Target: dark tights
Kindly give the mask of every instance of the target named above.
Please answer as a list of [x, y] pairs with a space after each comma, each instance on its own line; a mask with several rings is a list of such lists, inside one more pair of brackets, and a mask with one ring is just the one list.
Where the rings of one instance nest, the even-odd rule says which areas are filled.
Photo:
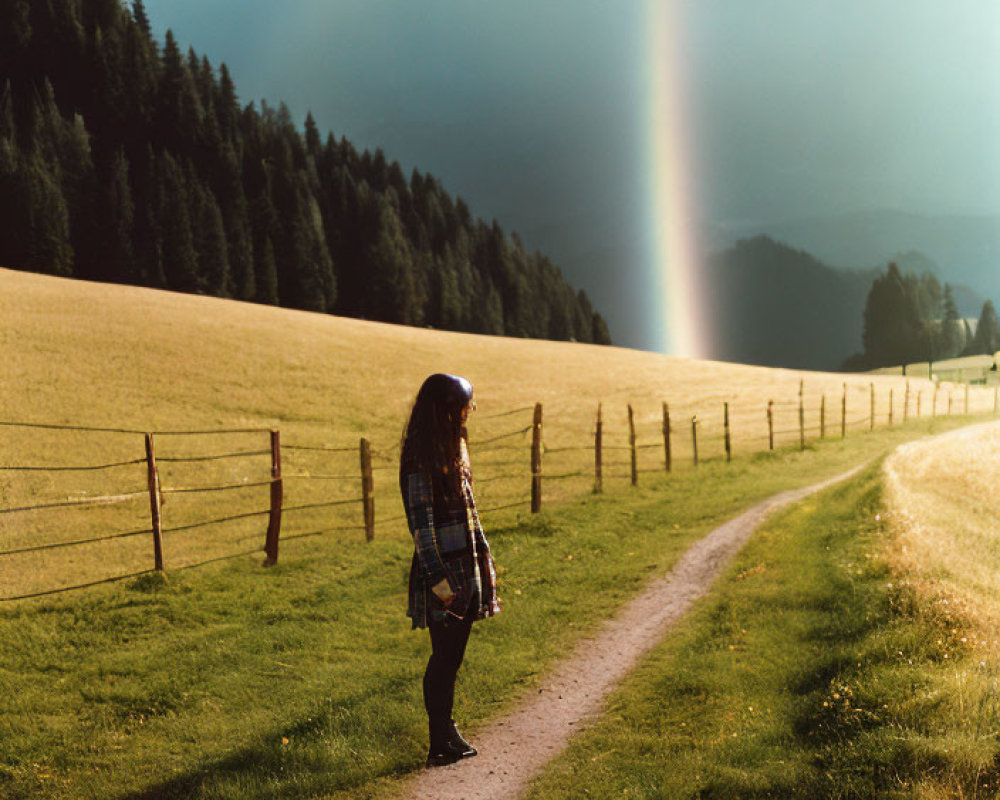
[[430, 622], [429, 627], [432, 646], [432, 653], [429, 659], [423, 681], [424, 702], [428, 717], [432, 747], [441, 743], [441, 738], [446, 736], [450, 725], [454, 696], [455, 679], [462, 662], [472, 623], [471, 617], [466, 621], [449, 616], [444, 622]]

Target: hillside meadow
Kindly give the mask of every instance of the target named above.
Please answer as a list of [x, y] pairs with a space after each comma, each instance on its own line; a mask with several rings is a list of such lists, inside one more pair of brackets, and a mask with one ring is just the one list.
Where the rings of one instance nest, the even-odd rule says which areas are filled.
[[[527, 409], [544, 402], [546, 448], [590, 446], [597, 402], [604, 402], [606, 445], [625, 445], [625, 402], [635, 405], [641, 443], [657, 441], [663, 400], [682, 418], [733, 403], [734, 462], [725, 465], [717, 442], [697, 471], [685, 461], [680, 425], [676, 473], [664, 476], [656, 446], [641, 451], [641, 486], [632, 489], [623, 466], [609, 467], [604, 496], [593, 495], [591, 476], [546, 482], [543, 514], [530, 516], [522, 506], [483, 513], [498, 562], [505, 614], [475, 630], [465, 670], [478, 680], [460, 684], [456, 707], [471, 734], [530, 690], [553, 661], [642, 587], [646, 577], [667, 571], [691, 542], [745, 507], [779, 490], [828, 477], [909, 439], [966, 422], [957, 416], [886, 427], [888, 389], [902, 397], [901, 379], [876, 378], [882, 402], [876, 432], [810, 442], [803, 452], [788, 444], [776, 454], [751, 453], [768, 397], [794, 399], [801, 378], [814, 405], [819, 392], [839, 393], [844, 377], [697, 362], [614, 348], [472, 336], [347, 320], [219, 300], [0, 271], [0, 330], [6, 374], [0, 420], [159, 431], [279, 427], [283, 443], [349, 448], [344, 453], [287, 452], [287, 505], [355, 495], [353, 487], [305, 477], [357, 470], [356, 440], [369, 436], [376, 450], [376, 539], [365, 543], [358, 508], [338, 506], [286, 515], [281, 562], [270, 571], [260, 567], [264, 523], [255, 519], [164, 535], [168, 580], [138, 579], [0, 606], [0, 797], [109, 798], [377, 797], [395, 793], [400, 779], [423, 762], [426, 732], [418, 686], [428, 643], [404, 619], [405, 579], [412, 550], [396, 501], [393, 450], [417, 386], [429, 371], [460, 371], [476, 384], [479, 407], [470, 424], [479, 499], [484, 507], [527, 499]], [[141, 462], [91, 473], [0, 470], [0, 549], [148, 525], [146, 499], [6, 514], [14, 507], [144, 489]], [[4, 593], [149, 568], [152, 549], [146, 535], [104, 543], [0, 557]], [[3, 466], [78, 466], [133, 461], [142, 456], [142, 437], [134, 433], [84, 432], [3, 426]], [[163, 462], [166, 488], [263, 480], [269, 463], [260, 433], [156, 438], [158, 457], [202, 457], [231, 450], [255, 453], [229, 461]], [[232, 493], [167, 495], [164, 524], [173, 526], [239, 510]], [[546, 454], [546, 470], [588, 470], [592, 453], [586, 450]], [[194, 571], [178, 568], [236, 550], [254, 554]], [[868, 379], [854, 377], [855, 415], [863, 415]], [[249, 507], [261, 506], [264, 488], [245, 490]], [[495, 477], [522, 468], [519, 477]]]
[[856, 476], [778, 514], [765, 522], [704, 598], [609, 698], [606, 712], [537, 778], [526, 800], [567, 800], [584, 796], [596, 797], [845, 800], [864, 797], [934, 800], [1000, 797], [1000, 701], [1000, 644], [997, 640], [997, 449], [1000, 424], [992, 422], [904, 444], [884, 461], [878, 459]]
[[[343, 502], [284, 514], [282, 537], [308, 534], [362, 536], [357, 446], [362, 435], [374, 446], [377, 535], [406, 536], [394, 473], [400, 435], [416, 390], [426, 375], [437, 370], [464, 374], [475, 384], [479, 409], [469, 424], [479, 501], [485, 511], [528, 501], [532, 406], [543, 403], [544, 472], [565, 477], [543, 483], [546, 504], [593, 490], [593, 439], [597, 406], [602, 403], [605, 487], [628, 485], [627, 404], [633, 404], [642, 478], [663, 470], [662, 402], [670, 403], [674, 469], [692, 468], [691, 418], [697, 414], [700, 459], [722, 458], [723, 402], [729, 402], [734, 453], [767, 448], [767, 399], [775, 399], [776, 445], [798, 442], [798, 384], [803, 380], [807, 437], [819, 436], [821, 396], [826, 395], [826, 435], [838, 436], [842, 388], [846, 380], [848, 430], [867, 430], [871, 385], [875, 385], [877, 426], [888, 424], [890, 390], [896, 423], [904, 417], [905, 382], [902, 378], [809, 373], [683, 359], [621, 348], [462, 334], [370, 322], [207, 297], [0, 270], [0, 340], [4, 351], [0, 422], [24, 422], [156, 431], [261, 429], [247, 434], [154, 437], [165, 490], [267, 482], [270, 475], [268, 428], [281, 430], [286, 507]], [[0, 552], [128, 532], [131, 536], [69, 548], [24, 552], [0, 558], [0, 584], [6, 597], [141, 572], [151, 567], [149, 517], [143, 437], [136, 433], [85, 432], [1, 425], [3, 467], [66, 467], [119, 464], [112, 468], [88, 471], [0, 470], [0, 501], [6, 509], [103, 498], [88, 505], [0, 514]], [[258, 515], [206, 528], [175, 529], [164, 541], [167, 569], [261, 548], [267, 518]], [[252, 486], [242, 490], [165, 494], [163, 523], [165, 530], [268, 508], [268, 487]], [[909, 414], [930, 412], [931, 383], [911, 380]], [[992, 409], [992, 393], [973, 389], [973, 406]], [[339, 448], [343, 452], [293, 451], [295, 446]], [[251, 453], [237, 458], [179, 461], [230, 453]], [[937, 411], [946, 409], [943, 385]]]

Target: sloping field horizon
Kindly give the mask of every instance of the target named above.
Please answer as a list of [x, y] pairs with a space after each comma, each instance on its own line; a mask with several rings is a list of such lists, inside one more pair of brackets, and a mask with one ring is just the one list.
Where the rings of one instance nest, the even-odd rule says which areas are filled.
[[[691, 418], [697, 414], [699, 459], [723, 457], [723, 402], [729, 402], [733, 453], [768, 449], [766, 403], [775, 400], [775, 446], [798, 444], [798, 389], [803, 380], [807, 439], [819, 437], [821, 395], [825, 400], [827, 436], [839, 436], [842, 387], [846, 381], [848, 433], [867, 431], [871, 385], [876, 389], [876, 425], [887, 425], [891, 389], [895, 422], [903, 421], [905, 378], [809, 372], [686, 359], [617, 347], [457, 333], [346, 318], [224, 299], [0, 269], [0, 326], [5, 391], [0, 399], [0, 507], [7, 509], [84, 500], [87, 506], [0, 514], [0, 553], [150, 527], [143, 440], [139, 435], [30, 428], [8, 422], [151, 430], [280, 429], [286, 506], [341, 502], [340, 506], [300, 510], [283, 518], [282, 535], [360, 526], [358, 440], [369, 438], [376, 456], [375, 501], [378, 535], [405, 535], [395, 474], [401, 432], [418, 387], [430, 372], [452, 372], [467, 376], [475, 386], [478, 409], [468, 423], [479, 502], [484, 511], [528, 502], [532, 406], [543, 403], [544, 501], [548, 504], [591, 492], [594, 484], [594, 429], [598, 402], [603, 404], [604, 486], [629, 485], [627, 403], [634, 407], [640, 474], [664, 471], [662, 402], [670, 403], [673, 468], [692, 469]], [[155, 437], [163, 486], [174, 491], [247, 483], [258, 488], [169, 494], [164, 505], [164, 530], [268, 508], [268, 436], [261, 431], [250, 434]], [[123, 575], [150, 568], [149, 536], [135, 536], [75, 548], [27, 552], [0, 559], [0, 580], [9, 595], [52, 588], [101, 579], [113, 563]], [[165, 541], [167, 569], [258, 547], [267, 521], [260, 516], [210, 528], [175, 531]], [[910, 379], [909, 415], [916, 414], [918, 392], [929, 415], [933, 384]], [[973, 410], [993, 410], [993, 391], [973, 390]], [[234, 459], [179, 461], [231, 452], [255, 454]], [[85, 471], [47, 469], [119, 463], [114, 469]], [[293, 451], [294, 446], [343, 448], [341, 453]], [[953, 412], [963, 412], [964, 390], [956, 387]], [[936, 408], [945, 413], [944, 384]]]

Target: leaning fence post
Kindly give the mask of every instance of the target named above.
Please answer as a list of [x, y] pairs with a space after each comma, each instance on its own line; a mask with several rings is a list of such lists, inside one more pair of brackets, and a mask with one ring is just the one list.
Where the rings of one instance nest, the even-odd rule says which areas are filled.
[[374, 493], [373, 474], [370, 443], [366, 438], [362, 437], [359, 444], [360, 463], [362, 482], [363, 515], [365, 528], [366, 540], [371, 542], [374, 538]]
[[595, 433], [595, 481], [594, 492], [598, 493], [602, 492], [602, 408], [600, 403], [598, 404]]
[[847, 389], [846, 382], [844, 382], [843, 387], [841, 407], [841, 439], [845, 438], [846, 434], [846, 415]]
[[276, 430], [270, 430], [271, 461], [270, 508], [268, 526], [265, 543], [265, 557], [264, 566], [270, 566], [276, 564], [278, 560], [278, 555], [283, 494], [283, 481], [281, 475], [280, 440], [280, 432]]
[[800, 450], [805, 450], [804, 409], [804, 380], [800, 380], [799, 393], [799, 405], [798, 409], [800, 440]]
[[632, 404], [628, 404], [629, 443], [631, 454], [631, 484], [636, 487], [638, 477], [637, 462], [636, 437]]
[[820, 437], [821, 439], [825, 438], [825, 394], [821, 396], [820, 419]]
[[875, 389], [873, 381], [870, 385], [870, 431], [874, 431], [875, 425]]
[[542, 472], [541, 449], [542, 425], [542, 404], [537, 402], [534, 409], [532, 446], [531, 455], [531, 470], [532, 474], [531, 493], [531, 513], [537, 513], [541, 510], [542, 498]]
[[724, 402], [724, 438], [726, 458], [727, 463], [731, 461], [731, 440], [730, 429], [729, 406], [728, 402]]
[[697, 429], [698, 419], [696, 415], [691, 418], [692, 434], [693, 456], [693, 464], [696, 468], [698, 465]]
[[888, 422], [890, 428], [893, 424], [893, 389], [890, 387], [889, 394]]
[[665, 470], [668, 474], [671, 470], [672, 464], [671, 441], [670, 418], [668, 404], [664, 401], [662, 405], [663, 415], [663, 430], [665, 453]]
[[155, 459], [153, 433], [146, 433], [145, 438], [148, 484], [150, 499], [151, 518], [154, 550], [154, 569], [160, 572], [164, 571], [162, 547], [162, 534], [159, 478]]
[[767, 407], [768, 436], [769, 446], [769, 450], [774, 450], [774, 438], [773, 415], [773, 400], [769, 399]]

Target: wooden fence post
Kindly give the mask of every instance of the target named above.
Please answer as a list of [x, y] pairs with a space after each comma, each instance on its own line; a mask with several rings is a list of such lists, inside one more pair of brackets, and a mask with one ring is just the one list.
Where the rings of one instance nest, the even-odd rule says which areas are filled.
[[163, 572], [162, 534], [159, 478], [155, 460], [153, 434], [145, 433], [145, 444], [147, 464], [148, 487], [149, 491], [154, 552], [154, 570]]
[[922, 390], [918, 390], [917, 396], [916, 407], [916, 414], [919, 419], [921, 415], [921, 410]]
[[953, 394], [952, 389], [949, 388], [948, 397], [948, 408], [947, 412], [949, 416], [952, 414], [952, 398]]
[[278, 560], [281, 517], [283, 498], [283, 482], [281, 474], [280, 441], [280, 432], [276, 430], [270, 430], [271, 462], [270, 506], [268, 526], [265, 543], [265, 557], [264, 566], [270, 566], [276, 564]]
[[730, 427], [729, 406], [728, 402], [724, 402], [724, 439], [726, 458], [727, 463], [731, 462], [731, 440]]
[[636, 439], [633, 410], [631, 404], [628, 404], [629, 443], [631, 456], [631, 484], [636, 487], [638, 478], [637, 461]]
[[825, 394], [821, 396], [820, 419], [820, 438], [823, 439], [825, 438]]
[[696, 468], [698, 465], [697, 431], [698, 419], [696, 415], [691, 418], [692, 432], [693, 456], [693, 464]]
[[542, 471], [541, 448], [542, 426], [542, 404], [537, 402], [534, 409], [532, 446], [531, 455], [531, 470], [532, 474], [531, 493], [531, 513], [537, 513], [541, 510], [542, 500]]
[[663, 430], [665, 453], [665, 469], [667, 473], [670, 473], [672, 466], [670, 417], [668, 405], [664, 400], [663, 405]]
[[599, 402], [597, 413], [595, 433], [595, 480], [594, 493], [601, 493], [603, 488], [602, 481], [602, 407]]
[[889, 428], [893, 425], [893, 388], [890, 388], [889, 393], [888, 423]]
[[768, 436], [769, 446], [769, 450], [774, 450], [774, 437], [773, 414], [773, 400], [769, 399], [767, 407]]
[[908, 420], [908, 413], [910, 393], [910, 384], [908, 380], [905, 385], [904, 405], [903, 414], [903, 420], [905, 424]]
[[843, 387], [841, 409], [841, 439], [845, 438], [846, 434], [846, 415], [847, 389], [846, 382], [844, 382]]
[[875, 423], [875, 389], [873, 381], [870, 385], [870, 431], [874, 431]]
[[799, 406], [798, 410], [799, 420], [800, 444], [800, 450], [805, 450], [804, 408], [804, 380], [800, 380], [799, 395]]
[[375, 518], [374, 509], [373, 474], [370, 442], [362, 436], [359, 443], [360, 463], [362, 482], [363, 512], [366, 540], [371, 542], [374, 538], [374, 524]]

